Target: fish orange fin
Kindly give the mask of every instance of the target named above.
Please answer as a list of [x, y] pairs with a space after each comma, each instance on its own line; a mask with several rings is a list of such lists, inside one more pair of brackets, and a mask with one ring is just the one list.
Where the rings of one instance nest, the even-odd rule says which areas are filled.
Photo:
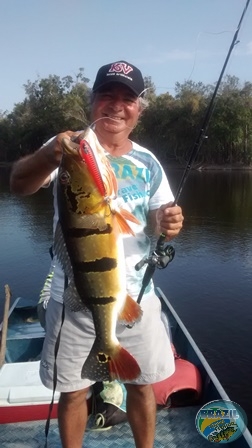
[[128, 223], [127, 220], [132, 220], [130, 221], [137, 223], [135, 224], [139, 224], [139, 221], [129, 212], [123, 209], [120, 209], [120, 211], [114, 211], [121, 233], [130, 234], [134, 235], [135, 237], [135, 233], [134, 232]]
[[120, 322], [125, 323], [125, 324], [138, 322], [141, 319], [142, 315], [142, 310], [139, 304], [128, 295], [127, 295], [125, 303], [123, 310], [119, 313], [118, 319]]
[[141, 372], [138, 364], [133, 356], [119, 344], [115, 345], [111, 349], [103, 350], [100, 345], [101, 341], [96, 339], [90, 352], [82, 368], [81, 377], [95, 381], [112, 381], [116, 379], [122, 381], [127, 381], [136, 379]]
[[133, 230], [132, 230], [130, 226], [127, 222], [125, 218], [122, 216], [121, 212], [115, 211], [115, 215], [119, 228], [119, 229], [121, 233], [130, 234], [134, 236], [135, 234]]
[[136, 224], [140, 224], [139, 220], [131, 213], [128, 211], [124, 209], [120, 209], [120, 211], [121, 215], [125, 218], [124, 219], [132, 222]]
[[110, 196], [114, 195], [117, 193], [118, 189], [118, 183], [114, 172], [108, 160], [106, 159], [107, 179], [107, 195]]
[[102, 160], [104, 170], [103, 168], [102, 176], [105, 188], [105, 195], [102, 196], [105, 196], [110, 197], [115, 196], [118, 190], [118, 185], [116, 177], [114, 172], [111, 166], [109, 161], [105, 155]]
[[113, 170], [112, 175], [112, 179], [113, 191], [116, 192], [118, 191], [118, 184], [117, 179]]

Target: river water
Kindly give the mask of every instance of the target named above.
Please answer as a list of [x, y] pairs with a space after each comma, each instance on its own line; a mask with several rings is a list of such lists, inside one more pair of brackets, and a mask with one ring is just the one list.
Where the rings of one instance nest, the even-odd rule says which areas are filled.
[[[252, 426], [252, 336], [252, 176], [252, 171], [214, 171], [204, 172], [192, 171], [189, 176], [180, 198], [179, 203], [183, 208], [185, 218], [184, 227], [179, 236], [172, 243], [175, 249], [175, 258], [165, 270], [157, 270], [154, 277], [157, 285], [162, 288], [205, 356], [232, 400], [240, 404], [247, 412], [250, 430]], [[48, 250], [52, 241], [52, 203], [51, 188], [42, 190], [30, 197], [17, 197], [9, 193], [7, 170], [0, 169], [0, 315], [3, 309], [4, 295], [4, 285], [9, 283], [13, 299], [18, 296], [24, 296], [36, 302], [50, 263]], [[175, 192], [183, 172], [166, 169], [172, 186]]]

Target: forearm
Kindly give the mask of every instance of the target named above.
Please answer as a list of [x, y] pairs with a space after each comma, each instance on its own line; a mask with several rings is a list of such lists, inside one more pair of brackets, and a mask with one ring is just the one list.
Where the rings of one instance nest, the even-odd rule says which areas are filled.
[[62, 148], [61, 143], [63, 138], [67, 138], [69, 139], [74, 136], [77, 137], [81, 132], [66, 131], [49, 140], [49, 141], [34, 153], [19, 160], [13, 166], [10, 178], [10, 190], [14, 193], [22, 195], [29, 195], [35, 193], [38, 189], [50, 182], [50, 174], [60, 165], [62, 154]]
[[10, 180], [10, 188], [12, 192], [17, 194], [24, 195], [29, 195], [34, 193], [39, 190], [39, 188], [49, 182], [51, 172], [59, 165], [59, 161], [53, 159], [50, 154], [48, 148], [44, 146], [34, 153], [25, 157], [14, 163], [11, 173]]

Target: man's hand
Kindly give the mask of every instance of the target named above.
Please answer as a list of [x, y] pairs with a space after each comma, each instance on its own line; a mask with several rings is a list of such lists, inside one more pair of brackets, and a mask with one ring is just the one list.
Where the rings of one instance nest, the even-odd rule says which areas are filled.
[[62, 143], [62, 139], [64, 139], [75, 140], [81, 132], [66, 131], [61, 133], [57, 135], [52, 139], [45, 145], [41, 147], [40, 151], [44, 151], [43, 152], [48, 161], [54, 168], [58, 167], [61, 161], [62, 155], [62, 150], [63, 152], [61, 141]]
[[166, 237], [166, 242], [177, 236], [183, 226], [183, 222], [184, 218], [182, 214], [182, 210], [180, 206], [173, 206], [171, 201], [170, 203], [162, 205], [156, 212], [156, 225], [157, 223], [156, 230], [158, 234], [163, 233]]

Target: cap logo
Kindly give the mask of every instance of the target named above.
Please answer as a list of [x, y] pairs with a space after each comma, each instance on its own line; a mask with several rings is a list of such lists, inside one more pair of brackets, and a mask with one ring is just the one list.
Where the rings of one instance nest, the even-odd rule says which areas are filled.
[[131, 66], [125, 63], [121, 62], [117, 63], [114, 63], [112, 64], [110, 70], [109, 68], [109, 73], [123, 73], [125, 75], [129, 74], [134, 69]]

